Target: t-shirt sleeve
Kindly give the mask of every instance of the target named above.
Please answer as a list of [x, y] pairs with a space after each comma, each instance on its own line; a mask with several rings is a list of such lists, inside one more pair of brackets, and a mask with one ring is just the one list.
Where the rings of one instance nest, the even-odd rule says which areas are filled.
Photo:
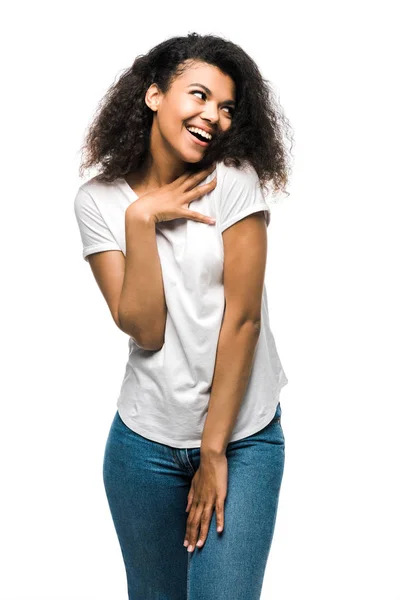
[[222, 175], [219, 209], [220, 215], [220, 229], [221, 233], [229, 227], [250, 214], [260, 211], [264, 211], [264, 216], [267, 224], [268, 222], [268, 213], [270, 209], [269, 205], [265, 199], [257, 173], [252, 165], [247, 164], [243, 170], [233, 166], [225, 166]]
[[113, 250], [121, 250], [113, 235], [107, 226], [94, 200], [90, 194], [80, 187], [74, 201], [74, 210], [80, 232], [83, 248], [82, 256], [88, 262], [87, 256], [91, 254], [102, 251]]

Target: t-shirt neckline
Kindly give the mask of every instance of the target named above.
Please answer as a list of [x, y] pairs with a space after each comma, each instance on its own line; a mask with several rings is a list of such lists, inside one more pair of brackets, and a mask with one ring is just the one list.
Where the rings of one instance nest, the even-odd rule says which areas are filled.
[[133, 190], [124, 177], [120, 177], [119, 180], [122, 186], [127, 192], [129, 194], [135, 199], [139, 198], [138, 197], [138, 196], [134, 190]]

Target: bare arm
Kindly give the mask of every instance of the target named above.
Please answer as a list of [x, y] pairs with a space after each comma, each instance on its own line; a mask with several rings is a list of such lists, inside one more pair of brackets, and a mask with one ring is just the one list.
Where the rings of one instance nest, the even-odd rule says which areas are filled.
[[163, 345], [164, 341], [167, 312], [160, 259], [156, 242], [156, 223], [184, 217], [205, 223], [209, 221], [208, 217], [197, 212], [182, 208], [210, 191], [216, 184], [216, 178], [207, 184], [195, 188], [215, 166], [212, 166], [194, 175], [184, 174], [172, 183], [164, 186], [155, 191], [143, 195], [127, 208], [125, 215], [126, 243], [126, 263], [124, 280], [118, 310], [118, 318], [123, 329], [131, 331], [132, 336], [142, 347], [152, 350], [159, 350]]
[[111, 250], [95, 252], [87, 257], [95, 278], [112, 314], [114, 321], [120, 329], [132, 337], [141, 348], [152, 351], [161, 350], [164, 340], [167, 312], [161, 266], [156, 239], [156, 223], [179, 218], [185, 218], [204, 223], [210, 223], [210, 217], [184, 207], [211, 191], [216, 185], [216, 177], [205, 185], [197, 186], [215, 166], [209, 168], [195, 174], [184, 174], [171, 183], [140, 197], [125, 210], [125, 220], [126, 258], [120, 250]]
[[164, 336], [167, 313], [161, 267], [156, 240], [156, 228], [154, 219], [146, 216], [135, 210], [135, 205], [133, 204], [126, 210], [125, 217], [126, 246], [125, 273], [118, 308], [118, 316], [121, 329], [127, 332], [137, 341], [138, 345], [149, 350], [159, 350], [164, 342]]
[[267, 240], [265, 222], [263, 214], [259, 212], [251, 215], [224, 231], [223, 236], [225, 254], [224, 263], [224, 285], [226, 301], [226, 308], [218, 342], [214, 376], [206, 421], [203, 431], [201, 445], [201, 453], [202, 457], [224, 454], [236, 421], [247, 386], [259, 337], [261, 314], [261, 305], [266, 262]]
[[166, 319], [166, 309], [160, 263], [156, 243], [155, 223], [144, 216], [133, 214], [130, 206], [127, 210], [125, 216], [126, 244], [126, 259], [122, 252], [114, 250], [97, 252], [88, 256], [88, 260], [97, 283], [107, 303], [115, 323], [123, 331], [134, 339], [138, 346], [145, 350], [156, 351], [163, 345], [164, 331]]

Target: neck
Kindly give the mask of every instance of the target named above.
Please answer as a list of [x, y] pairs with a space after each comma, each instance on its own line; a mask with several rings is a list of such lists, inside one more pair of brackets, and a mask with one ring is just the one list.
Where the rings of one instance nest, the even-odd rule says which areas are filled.
[[150, 149], [147, 157], [138, 175], [144, 187], [151, 191], [171, 183], [184, 173], [186, 169], [185, 163], [177, 157], [172, 154], [170, 148], [167, 148], [163, 139], [154, 120], [150, 138]]

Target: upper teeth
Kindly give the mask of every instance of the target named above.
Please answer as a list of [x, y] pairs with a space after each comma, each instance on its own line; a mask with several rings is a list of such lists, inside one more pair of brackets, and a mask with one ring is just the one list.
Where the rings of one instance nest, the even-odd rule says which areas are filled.
[[189, 126], [187, 129], [192, 132], [198, 133], [199, 134], [207, 139], [211, 140], [212, 139], [212, 135], [205, 131], [196, 127]]

